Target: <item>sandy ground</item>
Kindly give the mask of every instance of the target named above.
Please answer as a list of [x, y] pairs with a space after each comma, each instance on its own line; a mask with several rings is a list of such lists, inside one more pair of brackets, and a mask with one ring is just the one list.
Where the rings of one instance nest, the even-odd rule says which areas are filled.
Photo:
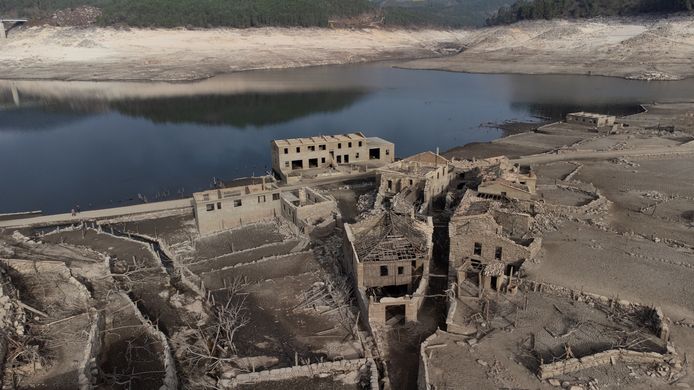
[[439, 56], [452, 50], [457, 51], [462, 47], [461, 41], [468, 33], [461, 31], [422, 30], [416, 31], [396, 30], [284, 29], [280, 28], [187, 30], [78, 28], [33, 27], [13, 30], [7, 40], [0, 41], [0, 78], [15, 79], [123, 80], [188, 80], [205, 78], [222, 73], [255, 69], [283, 68], [363, 62], [368, 61]]
[[445, 58], [418, 60], [406, 63], [403, 67], [415, 69], [432, 69], [462, 72], [485, 73], [560, 74], [581, 74], [611, 76], [638, 79], [674, 80], [694, 76], [694, 68], [692, 64], [692, 51], [694, 47], [694, 17], [679, 16], [658, 20], [640, 19], [524, 22], [508, 26], [481, 29], [470, 33], [464, 41], [466, 49], [463, 53]]

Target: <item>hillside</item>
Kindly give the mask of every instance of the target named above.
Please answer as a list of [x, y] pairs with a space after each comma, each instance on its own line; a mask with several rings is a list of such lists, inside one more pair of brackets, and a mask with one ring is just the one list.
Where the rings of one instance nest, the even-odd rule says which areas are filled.
[[401, 26], [438, 26], [455, 27], [478, 26], [484, 25], [486, 19], [495, 13], [500, 7], [510, 5], [513, 0], [427, 0], [423, 1], [413, 0], [386, 0], [380, 3], [385, 17], [384, 21], [386, 25]]
[[639, 79], [672, 80], [694, 76], [692, 64], [691, 49], [694, 45], [694, 18], [687, 16], [672, 16], [665, 18], [579, 19], [575, 20], [527, 21], [509, 25], [490, 27], [472, 31], [462, 42], [465, 48], [461, 54], [443, 58], [418, 60], [406, 63], [403, 67], [419, 69], [431, 69], [479, 73], [562, 74], [575, 74], [612, 76]]
[[[104, 26], [124, 25], [134, 27], [234, 27], [239, 28], [277, 26], [288, 27], [324, 27], [337, 25], [350, 27], [381, 26], [429, 26], [448, 27], [479, 26], [502, 5], [509, 5], [512, 0], [146, 0], [2, 0], [0, 4], [0, 14], [27, 17], [36, 25], [44, 24], [65, 26], [98, 24]], [[85, 8], [90, 12], [83, 12]]]
[[692, 11], [694, 7], [694, 0], [518, 0], [510, 6], [500, 8], [496, 14], [487, 20], [487, 25], [509, 24], [524, 20], [530, 20], [562, 18], [566, 19], [587, 18], [602, 16], [632, 16], [648, 14], [669, 13]]

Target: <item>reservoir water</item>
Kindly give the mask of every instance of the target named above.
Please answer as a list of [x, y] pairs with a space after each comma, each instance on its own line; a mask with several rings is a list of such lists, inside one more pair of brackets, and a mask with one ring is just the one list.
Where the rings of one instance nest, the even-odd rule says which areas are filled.
[[569, 111], [586, 110], [620, 114], [637, 113], [642, 102], [694, 100], [694, 81], [648, 82], [585, 76], [483, 75], [396, 69], [387, 64], [362, 65], [247, 72], [231, 74], [191, 83], [71, 82], [45, 81], [0, 81], [0, 213], [42, 209], [46, 213], [66, 212], [78, 204], [85, 210], [179, 197], [208, 188], [214, 179], [265, 174], [270, 168], [270, 141], [275, 139], [359, 131], [395, 142], [398, 158], [438, 147], [442, 151], [467, 143], [488, 141], [502, 136], [501, 131], [480, 125], [492, 122], [537, 120], [541, 118], [559, 119]]

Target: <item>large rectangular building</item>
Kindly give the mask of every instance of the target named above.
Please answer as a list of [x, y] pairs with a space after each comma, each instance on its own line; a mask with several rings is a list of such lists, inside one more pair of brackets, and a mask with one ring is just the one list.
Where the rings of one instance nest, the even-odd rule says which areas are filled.
[[360, 132], [350, 134], [319, 136], [272, 141], [272, 162], [273, 170], [283, 181], [288, 182], [290, 177], [299, 177], [302, 173], [312, 170], [334, 168], [340, 165], [355, 164], [371, 167], [377, 167], [394, 162], [394, 144], [377, 137], [366, 137]]

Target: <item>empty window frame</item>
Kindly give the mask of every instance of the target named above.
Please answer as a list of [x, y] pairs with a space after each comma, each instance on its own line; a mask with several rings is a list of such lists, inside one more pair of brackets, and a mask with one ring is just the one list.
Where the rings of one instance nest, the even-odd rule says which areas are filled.
[[259, 196], [258, 197], [258, 203], [265, 203], [266, 201], [266, 197], [265, 195], [261, 195]]
[[404, 267], [402, 266], [398, 266], [397, 271], [398, 275], [403, 275], [404, 273]]
[[388, 276], [388, 267], [386, 266], [380, 266], [380, 276]]
[[234, 207], [241, 207], [242, 205], [242, 200], [240, 199], [236, 199], [238, 200], [234, 200]]
[[355, 154], [355, 159], [359, 159], [360, 155], [358, 152]]
[[352, 142], [348, 142], [348, 148], [352, 148]]
[[386, 155], [390, 155], [390, 150], [388, 149], [386, 149], [385, 153]]
[[207, 204], [206, 207], [206, 211], [214, 211], [215, 209], [215, 205], [213, 204]]
[[308, 150], [312, 152], [315, 151], [315, 147], [314, 145], [310, 145], [309, 147], [308, 145]]
[[502, 260], [503, 247], [496, 247], [495, 254], [495, 259], [498, 260]]
[[482, 245], [483, 244], [475, 242], [477, 243], [474, 243], [474, 255], [476, 255], [481, 256], [482, 254]]
[[359, 141], [358, 144], [359, 147], [362, 147], [363, 143], [362, 145], [362, 141]]
[[278, 193], [276, 193], [272, 195], [273, 202], [274, 201], [276, 201], [280, 199], [280, 194]]
[[288, 151], [289, 149], [288, 148], [284, 148], [284, 154], [288, 154], [289, 152]]
[[299, 153], [301, 152], [301, 148], [300, 147], [296, 147], [296, 152]]
[[222, 208], [222, 204], [223, 203], [219, 202], [217, 204], [217, 209], [221, 209]]
[[342, 144], [340, 143], [338, 143], [338, 149], [341, 149], [342, 148]]
[[319, 146], [319, 150], [325, 151], [326, 149], [326, 145], [324, 144], [320, 145]]
[[326, 163], [326, 158], [324, 157], [321, 158], [321, 163], [324, 164]]

